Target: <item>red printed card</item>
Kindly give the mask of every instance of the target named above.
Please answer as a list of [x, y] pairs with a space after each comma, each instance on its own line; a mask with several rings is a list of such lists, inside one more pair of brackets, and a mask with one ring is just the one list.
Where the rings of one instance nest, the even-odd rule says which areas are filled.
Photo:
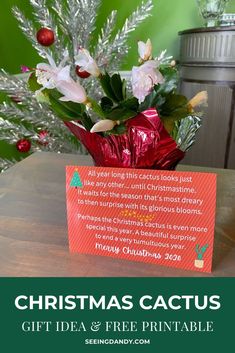
[[216, 174], [183, 172], [109, 168], [74, 166], [67, 166], [66, 174], [67, 208], [70, 252], [84, 253], [124, 259], [205, 272], [211, 272], [213, 248], [216, 196]]

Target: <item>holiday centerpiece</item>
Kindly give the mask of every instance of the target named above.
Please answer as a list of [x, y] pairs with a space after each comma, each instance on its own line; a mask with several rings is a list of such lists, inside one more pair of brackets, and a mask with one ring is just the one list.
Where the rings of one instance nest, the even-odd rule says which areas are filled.
[[[30, 37], [44, 61], [36, 65], [34, 69], [24, 66], [23, 71], [29, 74], [27, 86], [32, 98], [32, 102], [37, 102], [42, 111], [46, 111], [55, 128], [55, 119], [67, 127], [86, 148], [97, 166], [164, 169], [174, 169], [195, 140], [195, 135], [201, 124], [201, 114], [195, 110], [207, 101], [207, 92], [200, 92], [190, 100], [177, 92], [178, 73], [175, 61], [163, 51], [155, 57], [151, 40], [137, 42], [139, 59], [132, 68], [130, 79], [124, 79], [118, 69], [122, 58], [128, 53], [128, 47], [126, 43], [127, 35], [144, 19], [148, 16], [152, 6], [152, 0], [143, 3], [125, 23], [124, 27], [113, 37], [113, 28], [116, 12], [111, 13], [95, 47], [92, 43], [96, 13], [99, 1], [89, 0], [66, 1], [62, 4], [55, 0], [49, 7], [45, 0], [31, 0], [37, 21], [42, 25], [38, 30], [32, 33], [32, 24], [26, 21], [17, 8], [15, 12], [26, 35]], [[27, 152], [31, 147], [31, 138], [21, 138], [16, 143], [18, 151]], [[37, 136], [42, 142], [44, 148], [48, 148], [51, 134], [41, 128]], [[21, 93], [20, 98], [16, 95], [14, 103], [24, 107], [28, 104]], [[86, 14], [91, 13], [87, 24], [84, 15], [86, 9]], [[12, 97], [12, 90], [5, 90]], [[9, 107], [5, 104], [5, 112], [9, 111]], [[37, 141], [38, 149], [41, 141]], [[47, 127], [51, 126], [48, 120]]]
[[[188, 102], [187, 98], [177, 93], [176, 76], [177, 72], [174, 62], [164, 62], [162, 57], [153, 58], [151, 41], [148, 39], [146, 43], [138, 41], [139, 65], [132, 68], [129, 92], [127, 88], [126, 80], [121, 78], [119, 73], [102, 72], [88, 50], [82, 47], [78, 47], [78, 53], [74, 58], [76, 67], [75, 72], [82, 80], [73, 79], [71, 72], [71, 65], [66, 65], [69, 58], [65, 52], [63, 61], [57, 66], [52, 57], [47, 55], [48, 63], [39, 63], [29, 79], [29, 86], [40, 100], [48, 104], [58, 115], [69, 129], [82, 143], [91, 155], [97, 166], [114, 167], [173, 169], [184, 156], [184, 152], [173, 137], [178, 135], [181, 125], [181, 120], [185, 119], [190, 124], [184, 133], [188, 134], [198, 121], [194, 108], [206, 102], [207, 98], [206, 92], [200, 92]], [[98, 102], [92, 98], [84, 88], [81, 82], [91, 76], [96, 78], [103, 90], [104, 94]], [[96, 120], [91, 119], [90, 111], [96, 115]], [[44, 36], [41, 44], [45, 45]], [[50, 45], [54, 42], [50, 40]]]

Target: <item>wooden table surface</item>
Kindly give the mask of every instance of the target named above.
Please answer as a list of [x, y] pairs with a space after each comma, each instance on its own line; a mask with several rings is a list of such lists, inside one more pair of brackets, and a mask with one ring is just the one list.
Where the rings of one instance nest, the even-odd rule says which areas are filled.
[[148, 276], [165, 277], [222, 277], [235, 276], [235, 171], [183, 166], [179, 166], [177, 170], [184, 170], [214, 172], [218, 174], [216, 223], [215, 232], [215, 241], [212, 274], [208, 274], [147, 264], [91, 255], [70, 254], [68, 248], [65, 194], [65, 165], [92, 165], [91, 159], [87, 156], [46, 153], [36, 153], [11, 168], [0, 176], [0, 276], [19, 277], [23, 276], [30, 277], [85, 277], [130, 276], [144, 277]]

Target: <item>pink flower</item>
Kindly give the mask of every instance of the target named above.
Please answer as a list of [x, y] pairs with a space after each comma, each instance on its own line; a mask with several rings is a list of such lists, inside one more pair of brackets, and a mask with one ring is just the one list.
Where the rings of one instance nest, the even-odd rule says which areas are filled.
[[152, 44], [149, 38], [146, 43], [145, 43], [141, 41], [138, 42], [138, 51], [140, 58], [144, 61], [150, 60], [152, 57]]
[[75, 58], [75, 64], [79, 66], [81, 68], [79, 69], [82, 73], [82, 71], [85, 71], [89, 73], [93, 76], [95, 77], [99, 77], [101, 73], [98, 67], [96, 62], [91, 56], [88, 50], [81, 48], [79, 51], [78, 55]]
[[45, 63], [41, 63], [37, 65], [36, 75], [37, 77], [37, 82], [43, 86], [41, 90], [38, 91], [38, 93], [45, 88], [52, 89], [56, 88], [64, 96], [59, 99], [62, 101], [72, 101], [78, 103], [87, 103], [87, 98], [85, 90], [80, 84], [80, 83], [73, 80], [70, 75], [70, 65], [64, 66], [64, 63], [68, 60], [65, 53], [65, 57], [59, 65], [58, 68], [55, 62], [51, 56], [47, 55], [48, 60], [49, 64]]
[[87, 97], [85, 89], [81, 86], [79, 82], [75, 82], [74, 80], [70, 78], [70, 80], [66, 81], [60, 80], [62, 81], [57, 82], [57, 83], [56, 87], [58, 91], [64, 95], [64, 96], [59, 99], [62, 101], [71, 101], [77, 103], [86, 103], [87, 101]]
[[24, 65], [21, 66], [21, 71], [22, 73], [26, 73], [32, 71], [30, 68]]
[[144, 101], [146, 96], [150, 94], [154, 86], [155, 85], [159, 83], [163, 83], [164, 79], [162, 75], [158, 69], [157, 68], [159, 65], [158, 61], [151, 60], [146, 62], [142, 65], [138, 67], [133, 67], [132, 70], [132, 75], [131, 80], [133, 93], [134, 97], [138, 98], [140, 104]]

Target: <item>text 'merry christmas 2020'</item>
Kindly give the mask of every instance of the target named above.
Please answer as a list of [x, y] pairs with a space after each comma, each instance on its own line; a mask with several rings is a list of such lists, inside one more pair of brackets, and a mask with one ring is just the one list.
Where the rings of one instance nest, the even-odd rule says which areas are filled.
[[207, 173], [137, 170], [129, 169], [67, 166], [66, 173], [67, 209], [70, 252], [74, 252], [116, 257], [124, 259], [205, 272], [211, 272], [213, 247], [216, 195], [216, 175]]

